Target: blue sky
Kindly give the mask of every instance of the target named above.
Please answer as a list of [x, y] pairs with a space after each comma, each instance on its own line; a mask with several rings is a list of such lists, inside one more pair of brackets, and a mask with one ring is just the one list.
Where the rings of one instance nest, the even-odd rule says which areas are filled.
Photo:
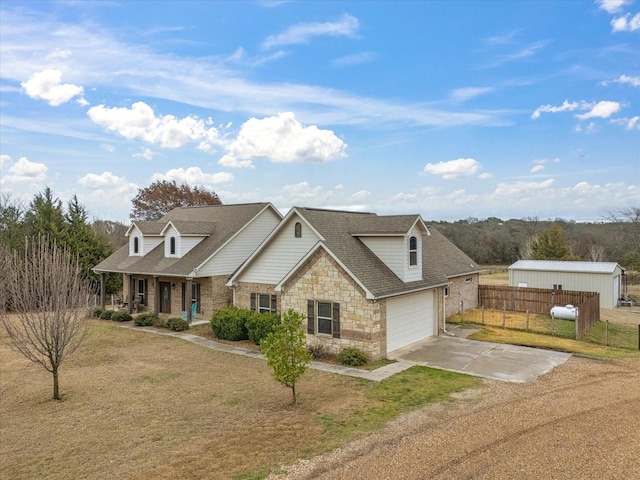
[[224, 203], [270, 201], [284, 212], [294, 205], [372, 211], [382, 214], [419, 213], [427, 220], [453, 220], [477, 217], [602, 220], [612, 211], [640, 204], [640, 4], [633, 0], [585, 1], [313, 2], [279, 1], [187, 2], [119, 1], [45, 2], [4, 0], [0, 7], [0, 193], [28, 200], [47, 185], [65, 202], [75, 193], [93, 218], [128, 221], [133, 195], [156, 180], [174, 180], [213, 189]]

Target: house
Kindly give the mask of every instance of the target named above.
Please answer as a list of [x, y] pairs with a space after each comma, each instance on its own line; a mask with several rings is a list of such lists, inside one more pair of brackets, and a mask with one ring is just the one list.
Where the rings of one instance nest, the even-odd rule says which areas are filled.
[[[124, 275], [123, 290], [126, 307], [130, 313], [134, 310], [145, 310], [173, 316], [184, 316], [191, 322], [193, 314], [207, 318], [217, 309], [232, 304], [231, 290], [225, 285], [229, 277], [251, 254], [280, 222], [283, 217], [271, 203], [186, 207], [177, 207], [157, 221], [134, 221], [126, 232], [129, 242], [93, 269], [96, 273], [117, 272]], [[105, 305], [104, 290], [102, 286], [101, 307]]]
[[322, 344], [334, 354], [346, 347], [357, 347], [375, 359], [416, 341], [438, 334], [443, 329], [446, 316], [456, 312], [462, 300], [467, 308], [477, 307], [477, 292], [480, 267], [436, 230], [427, 226], [419, 215], [379, 216], [375, 214], [294, 207], [253, 254], [233, 274], [227, 284], [233, 291], [233, 302], [235, 306], [263, 311], [283, 312], [291, 309], [305, 314], [307, 318], [306, 330], [308, 343]]
[[535, 260], [520, 260], [509, 266], [509, 285], [517, 287], [542, 288], [548, 289], [598, 292], [600, 297], [600, 308], [612, 308], [617, 307], [619, 298], [621, 297], [622, 279], [624, 275], [624, 271], [620, 265], [614, 262], [557, 261]]

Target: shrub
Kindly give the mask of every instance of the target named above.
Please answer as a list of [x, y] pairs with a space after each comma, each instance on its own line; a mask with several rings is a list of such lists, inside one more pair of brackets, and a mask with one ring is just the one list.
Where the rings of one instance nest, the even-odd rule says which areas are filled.
[[100, 317], [98, 318], [105, 320], [110, 320], [112, 316], [113, 313], [116, 313], [112, 310], [105, 310], [100, 313]]
[[172, 317], [167, 320], [166, 324], [167, 328], [173, 331], [179, 332], [180, 331], [184, 331], [189, 329], [189, 323], [181, 318], [176, 317]]
[[141, 314], [135, 317], [134, 322], [135, 326], [153, 326], [158, 319], [158, 315], [149, 311], [148, 313]]
[[114, 311], [111, 315], [110, 320], [118, 322], [123, 322], [132, 320], [132, 316], [127, 312], [123, 311]]
[[331, 356], [324, 345], [320, 343], [315, 343], [307, 345], [307, 349], [311, 355], [314, 360], [320, 360], [325, 359]]
[[101, 307], [99, 306], [95, 306], [91, 313], [91, 318], [100, 318], [103, 311]]
[[268, 334], [274, 331], [274, 327], [281, 323], [280, 315], [273, 313], [260, 313], [250, 310], [246, 310], [245, 325], [247, 331], [247, 335], [250, 340], [257, 345], [260, 345], [263, 339], [267, 337]]
[[242, 309], [232, 306], [220, 309], [214, 313], [211, 320], [211, 324], [214, 335], [220, 339], [233, 341], [248, 340], [247, 330], [245, 324], [245, 320], [248, 315], [246, 309]]
[[344, 365], [357, 367], [358, 366], [364, 365], [369, 361], [365, 353], [358, 349], [353, 347], [344, 348], [339, 354], [338, 359], [339, 363]]

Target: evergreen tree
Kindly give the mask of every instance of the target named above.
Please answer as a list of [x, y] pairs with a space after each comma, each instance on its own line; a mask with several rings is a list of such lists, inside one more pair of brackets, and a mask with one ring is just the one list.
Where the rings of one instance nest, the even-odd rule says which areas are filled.
[[540, 232], [532, 241], [530, 246], [532, 259], [537, 260], [577, 260], [573, 254], [570, 245], [565, 239], [562, 227], [557, 223]]

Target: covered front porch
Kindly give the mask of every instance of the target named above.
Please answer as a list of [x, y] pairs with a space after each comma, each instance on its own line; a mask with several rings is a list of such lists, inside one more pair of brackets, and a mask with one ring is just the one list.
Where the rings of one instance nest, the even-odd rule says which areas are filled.
[[[188, 277], [178, 277], [158, 276], [123, 273], [123, 293], [122, 300], [116, 307], [131, 314], [146, 312], [151, 312], [164, 316], [178, 316], [192, 324], [197, 320], [204, 319], [203, 298], [203, 289], [206, 297], [206, 291], [211, 285], [210, 279], [195, 279]], [[106, 304], [105, 281], [105, 273], [100, 273], [100, 308], [105, 309]]]

